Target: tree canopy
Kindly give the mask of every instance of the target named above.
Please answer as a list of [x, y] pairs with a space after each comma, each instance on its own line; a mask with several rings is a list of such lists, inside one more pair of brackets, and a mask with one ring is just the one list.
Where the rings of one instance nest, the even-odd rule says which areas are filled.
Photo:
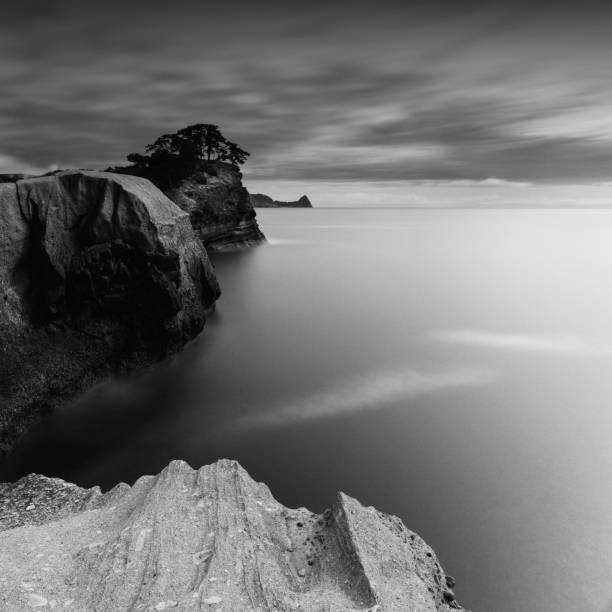
[[196, 124], [186, 127], [173, 134], [167, 134], [160, 136], [153, 144], [146, 146], [146, 152], [151, 155], [168, 154], [178, 155], [187, 159], [203, 161], [211, 161], [215, 160], [224, 161], [237, 165], [243, 164], [250, 154], [241, 148], [235, 143], [225, 138], [221, 133], [218, 126], [211, 124]]
[[225, 138], [217, 125], [209, 124], [195, 124], [186, 127], [172, 134], [165, 134], [159, 137], [156, 141], [145, 148], [145, 154], [131, 153], [126, 157], [133, 165], [130, 169], [113, 169], [124, 171], [130, 170], [134, 173], [148, 178], [162, 188], [171, 187], [204, 162], [223, 161], [237, 166], [243, 164], [250, 154], [235, 143]]

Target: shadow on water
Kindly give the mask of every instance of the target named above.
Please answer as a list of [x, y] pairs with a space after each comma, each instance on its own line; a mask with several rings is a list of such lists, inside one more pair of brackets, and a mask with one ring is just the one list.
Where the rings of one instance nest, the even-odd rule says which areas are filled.
[[[189, 391], [185, 382], [190, 370], [196, 363], [194, 352], [197, 348], [192, 346], [181, 357], [180, 361], [160, 366], [136, 379], [124, 380], [109, 380], [95, 387], [76, 401], [46, 418], [32, 429], [18, 444], [5, 465], [0, 466], [0, 480], [12, 480], [24, 474], [34, 471], [50, 476], [74, 477], [76, 481], [86, 485], [101, 484], [105, 487], [112, 486], [112, 481], [97, 483], [91, 479], [80, 480], [79, 475], [90, 466], [107, 461], [118, 449], [135, 447], [134, 441], [149, 429], [162, 427], [172, 419], [172, 407], [184, 401]], [[203, 345], [200, 350], [206, 350]]]

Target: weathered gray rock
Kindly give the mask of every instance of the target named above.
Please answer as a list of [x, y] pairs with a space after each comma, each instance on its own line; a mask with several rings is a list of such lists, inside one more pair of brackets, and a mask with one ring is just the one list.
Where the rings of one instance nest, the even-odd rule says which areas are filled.
[[259, 228], [256, 219], [256, 214], [250, 200], [248, 192], [242, 184], [242, 175], [237, 166], [223, 162], [203, 162], [199, 168], [181, 181], [177, 187], [167, 190], [166, 193], [180, 208], [189, 213], [193, 228], [208, 250], [222, 250], [253, 246], [265, 242], [265, 237]]
[[257, 208], [280, 208], [284, 207], [295, 208], [312, 208], [312, 205], [308, 197], [305, 194], [296, 201], [283, 201], [273, 200], [271, 197], [264, 194], [250, 194], [250, 199], [253, 206]]
[[223, 460], [195, 471], [182, 461], [174, 461], [158, 475], [142, 477], [131, 488], [123, 483], [104, 495], [97, 488], [84, 490], [60, 480], [31, 475], [13, 484], [0, 485], [0, 608], [17, 612], [35, 607], [98, 612], [126, 610], [321, 611], [448, 612], [463, 609], [449, 596], [446, 577], [434, 554], [421, 538], [407, 529], [399, 519], [363, 506], [341, 492], [331, 509], [318, 516], [305, 509], [290, 510], [277, 503], [265, 485], [254, 482], [236, 462]]
[[0, 459], [23, 430], [42, 413], [75, 395], [110, 373], [134, 369], [172, 354], [202, 329], [206, 311], [219, 296], [218, 284], [204, 248], [194, 234], [188, 216], [144, 178], [97, 172], [69, 171], [0, 185]]

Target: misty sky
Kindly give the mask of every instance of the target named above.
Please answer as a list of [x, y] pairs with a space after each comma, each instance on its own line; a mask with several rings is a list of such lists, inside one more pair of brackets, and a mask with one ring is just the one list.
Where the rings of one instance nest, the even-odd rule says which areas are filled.
[[140, 151], [160, 134], [197, 122], [218, 123], [225, 134], [252, 153], [244, 174], [257, 185], [282, 180], [303, 184], [343, 181], [389, 184], [399, 180], [476, 181], [494, 177], [508, 181], [582, 183], [612, 181], [612, 12], [604, 2], [386, 2], [228, 2], [134, 1], [122, 3], [24, 0], [3, 8], [0, 28], [0, 171], [74, 166], [100, 168], [122, 161], [126, 153]]

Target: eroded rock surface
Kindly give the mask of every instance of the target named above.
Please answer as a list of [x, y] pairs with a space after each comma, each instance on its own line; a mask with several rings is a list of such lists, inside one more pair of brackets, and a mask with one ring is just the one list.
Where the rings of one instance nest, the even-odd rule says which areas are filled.
[[280, 208], [284, 207], [295, 208], [312, 208], [312, 205], [308, 197], [305, 194], [296, 201], [283, 201], [273, 200], [271, 197], [264, 194], [250, 194], [250, 199], [253, 206], [257, 208]]
[[448, 612], [461, 609], [448, 585], [454, 582], [445, 575], [434, 554], [421, 538], [407, 529], [399, 519], [364, 506], [341, 492], [332, 508], [317, 516], [305, 509], [289, 510], [275, 501], [266, 485], [255, 483], [236, 462], [223, 460], [195, 471], [182, 461], [174, 461], [158, 475], [142, 477], [131, 488], [123, 483], [104, 495], [97, 488], [85, 490], [60, 480], [31, 475], [13, 484], [0, 485], [0, 608], [13, 611], [35, 608], [87, 611], [151, 610], [204, 611], [313, 611]]
[[256, 214], [247, 191], [242, 184], [242, 175], [237, 166], [223, 162], [204, 162], [196, 170], [180, 181], [179, 185], [166, 191], [167, 196], [189, 215], [194, 229], [207, 249], [222, 250], [253, 246], [266, 241], [256, 221]]
[[105, 375], [137, 368], [170, 355], [202, 329], [206, 311], [219, 296], [219, 288], [204, 247], [193, 232], [188, 216], [146, 179], [100, 172], [64, 171], [48, 176], [0, 183], [0, 459], [20, 433], [41, 414], [86, 389]]

